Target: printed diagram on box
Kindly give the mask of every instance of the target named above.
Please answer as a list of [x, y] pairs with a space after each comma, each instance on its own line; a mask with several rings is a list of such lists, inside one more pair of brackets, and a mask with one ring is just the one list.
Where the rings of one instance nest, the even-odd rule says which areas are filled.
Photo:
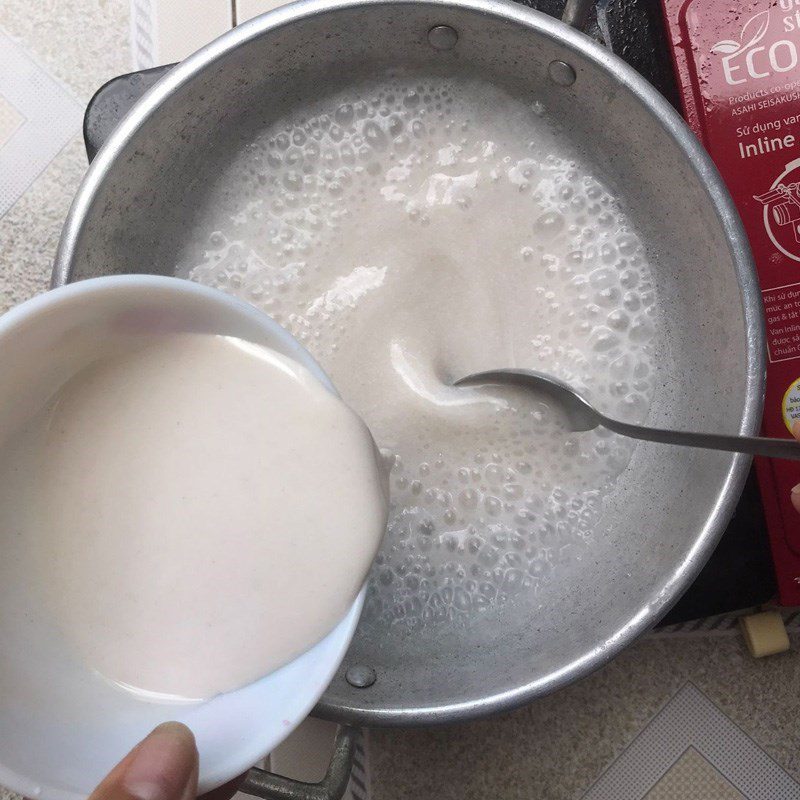
[[777, 249], [790, 259], [800, 262], [800, 158], [786, 165], [785, 169], [772, 184], [769, 191], [753, 197], [763, 205], [764, 226], [770, 239]]
[[796, 421], [800, 421], [800, 378], [791, 382], [783, 395], [781, 407], [783, 421], [787, 429], [791, 434], [793, 425]]

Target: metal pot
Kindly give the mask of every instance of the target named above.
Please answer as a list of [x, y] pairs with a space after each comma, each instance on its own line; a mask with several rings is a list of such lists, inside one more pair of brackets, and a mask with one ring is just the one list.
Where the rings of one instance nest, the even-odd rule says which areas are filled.
[[[634, 71], [602, 47], [564, 23], [504, 0], [304, 0], [241, 25], [174, 68], [135, 106], [99, 152], [69, 212], [56, 259], [53, 284], [114, 272], [170, 272], [189, 236], [198, 207], [204, 209], [204, 186], [227, 162], [231, 149], [245, 146], [237, 134], [243, 119], [268, 121], [286, 108], [393, 65], [423, 73], [470, 69], [541, 100], [560, 120], [566, 135], [597, 163], [597, 170], [618, 191], [652, 248], [656, 286], [669, 321], [650, 423], [664, 427], [757, 433], [762, 403], [764, 359], [761, 301], [746, 239], [729, 195], [708, 156], [669, 104]], [[451, 722], [512, 708], [587, 675], [655, 624], [691, 582], [714, 547], [734, 507], [750, 465], [748, 457], [643, 444], [609, 502], [591, 557], [565, 566], [537, 595], [477, 614], [465, 628], [406, 631], [361, 628], [345, 662], [316, 712], [335, 721], [375, 725], [410, 725]], [[580, 25], [589, 2], [569, 2], [565, 20]]]

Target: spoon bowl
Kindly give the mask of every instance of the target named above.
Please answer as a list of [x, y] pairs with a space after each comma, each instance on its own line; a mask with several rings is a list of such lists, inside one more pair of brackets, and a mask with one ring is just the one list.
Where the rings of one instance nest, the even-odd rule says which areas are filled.
[[618, 434], [637, 439], [668, 444], [757, 455], [800, 461], [800, 443], [792, 439], [783, 439], [667, 430], [629, 423], [614, 419], [601, 413], [573, 388], [556, 377], [538, 371], [518, 368], [505, 368], [471, 374], [454, 382], [454, 386], [474, 386], [496, 385], [517, 387], [537, 392], [554, 401], [565, 415], [569, 429], [574, 432], [587, 431], [602, 426]]

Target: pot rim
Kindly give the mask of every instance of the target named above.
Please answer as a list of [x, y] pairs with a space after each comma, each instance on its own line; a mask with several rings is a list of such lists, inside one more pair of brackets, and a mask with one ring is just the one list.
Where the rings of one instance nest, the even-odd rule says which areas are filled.
[[[134, 105], [95, 157], [69, 209], [56, 253], [51, 286], [70, 282], [78, 238], [99, 189], [130, 140], [146, 124], [162, 103], [210, 66], [237, 47], [268, 33], [319, 15], [374, 6], [426, 6], [446, 12], [472, 11], [511, 23], [554, 40], [564, 50], [567, 61], [572, 53], [613, 75], [619, 85], [653, 116], [659, 126], [676, 144], [704, 189], [726, 236], [728, 249], [740, 288], [746, 335], [746, 388], [739, 434], [750, 436], [758, 434], [763, 406], [766, 357], [763, 307], [757, 276], [745, 230], [726, 186], [707, 152], [669, 102], [628, 64], [589, 37], [554, 18], [508, 0], [300, 0], [244, 22], [175, 66]], [[363, 724], [404, 726], [455, 722], [509, 710], [579, 679], [599, 668], [657, 623], [690, 585], [715, 547], [735, 509], [749, 471], [751, 456], [734, 454], [721, 490], [691, 548], [675, 567], [653, 601], [646, 604], [610, 637], [558, 670], [536, 680], [483, 697], [448, 704], [379, 708], [322, 700], [315, 712], [321, 717]]]

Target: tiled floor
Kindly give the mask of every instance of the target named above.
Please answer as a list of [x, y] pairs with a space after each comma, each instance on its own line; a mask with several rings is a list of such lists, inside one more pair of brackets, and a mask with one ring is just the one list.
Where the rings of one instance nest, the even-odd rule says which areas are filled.
[[27, 48], [0, 31], [0, 217], [10, 208], [27, 189], [38, 174], [49, 165], [54, 158], [80, 127], [82, 116], [82, 106], [67, 87], [51, 75], [47, 68], [40, 63]]
[[[21, 195], [4, 215], [0, 211], [0, 312], [46, 288], [59, 233], [70, 203], [86, 167], [85, 154], [80, 134], [81, 110], [98, 86], [109, 77], [130, 70], [130, 53], [128, 45], [128, 10], [126, 0], [72, 0], [68, 3], [31, 3], [24, 0], [4, 0], [0, 6], [0, 36], [18, 47], [24, 58], [14, 60], [21, 77], [12, 75], [13, 65], [4, 63], [0, 80], [20, 82], [31, 76], [23, 74], [31, 62], [43, 73], [45, 86], [61, 88], [60, 97], [73, 100], [74, 109], [67, 131], [60, 143], [37, 169], [31, 169], [29, 162], [13, 157], [8, 148], [17, 137], [9, 129], [17, 115], [28, 116], [20, 101], [12, 103], [6, 98], [0, 116], [0, 129], [4, 130], [6, 147], [0, 148], [0, 185], [7, 191], [11, 181], [3, 171], [5, 157], [10, 168], [25, 170], [26, 182], [20, 187]], [[53, 122], [58, 129], [65, 124], [63, 108], [59, 108]], [[49, 142], [44, 136], [35, 152], [45, 153]], [[8, 112], [8, 105], [14, 105], [15, 112]]]
[[[645, 800], [660, 780], [675, 781], [681, 776], [680, 755], [692, 746], [716, 767], [731, 771], [730, 761], [720, 762], [720, 753], [728, 755], [763, 782], [767, 800], [800, 799], [800, 699], [796, 690], [800, 676], [799, 636], [792, 635], [795, 651], [759, 661], [750, 658], [735, 628], [723, 635], [685, 636], [652, 635], [634, 646], [605, 668], [577, 684], [508, 715], [454, 727], [411, 731], [372, 731], [371, 750], [374, 800], [421, 797], [439, 800], [480, 800], [484, 798], [557, 800]], [[740, 774], [725, 777], [750, 800], [760, 797]], [[702, 727], [705, 717], [694, 712], [711, 710], [713, 725]], [[690, 792], [679, 800], [701, 800]], [[666, 778], [677, 767], [676, 777]]]

